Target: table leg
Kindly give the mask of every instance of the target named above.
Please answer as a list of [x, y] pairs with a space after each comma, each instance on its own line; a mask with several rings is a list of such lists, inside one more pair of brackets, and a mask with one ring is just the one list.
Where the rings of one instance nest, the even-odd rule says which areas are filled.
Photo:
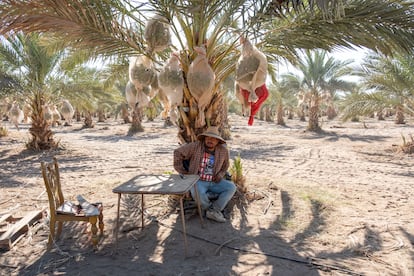
[[118, 196], [117, 214], [117, 219], [115, 231], [116, 246], [117, 248], [118, 242], [118, 235], [119, 227], [120, 211], [120, 207], [121, 193], [119, 193]]
[[184, 195], [183, 194], [180, 198], [180, 204], [181, 216], [183, 231], [184, 238], [185, 250], [185, 256], [187, 256], [187, 246], [188, 248], [187, 241], [186, 229], [185, 220], [185, 216], [184, 212], [183, 199]]
[[199, 216], [200, 218], [200, 222], [202, 226], [203, 227], [204, 227], [204, 223], [203, 216], [201, 209], [200, 203], [198, 190], [197, 187], [197, 183], [195, 183], [194, 186], [195, 194], [196, 198], [196, 202]]
[[141, 194], [141, 218], [142, 228], [144, 228], [144, 194]]

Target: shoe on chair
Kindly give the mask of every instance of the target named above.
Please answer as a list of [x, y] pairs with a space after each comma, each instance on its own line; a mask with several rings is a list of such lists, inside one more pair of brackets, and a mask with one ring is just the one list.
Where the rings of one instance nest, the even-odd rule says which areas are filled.
[[220, 223], [226, 222], [226, 220], [223, 215], [220, 211], [217, 211], [213, 209], [210, 209], [206, 211], [206, 217], [209, 219], [213, 220], [217, 222], [222, 222]]

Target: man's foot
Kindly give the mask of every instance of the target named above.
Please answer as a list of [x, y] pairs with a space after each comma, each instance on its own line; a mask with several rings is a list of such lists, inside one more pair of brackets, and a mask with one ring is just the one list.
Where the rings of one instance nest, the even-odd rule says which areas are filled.
[[226, 222], [226, 220], [221, 212], [214, 210], [210, 209], [206, 211], [206, 217], [209, 219], [214, 220], [221, 223]]

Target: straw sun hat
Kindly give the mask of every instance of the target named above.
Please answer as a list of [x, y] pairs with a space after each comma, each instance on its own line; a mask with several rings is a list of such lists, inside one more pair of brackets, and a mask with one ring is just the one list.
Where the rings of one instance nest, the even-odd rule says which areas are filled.
[[217, 139], [221, 142], [219, 143], [226, 143], [226, 141], [221, 137], [217, 126], [210, 126], [202, 133], [197, 136], [198, 140], [201, 140], [206, 136], [212, 137]]

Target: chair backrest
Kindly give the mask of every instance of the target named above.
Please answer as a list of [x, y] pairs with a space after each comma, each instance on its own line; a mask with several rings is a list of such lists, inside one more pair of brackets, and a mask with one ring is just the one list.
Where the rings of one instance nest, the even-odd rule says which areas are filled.
[[58, 162], [56, 158], [54, 157], [52, 162], [48, 163], [44, 162], [41, 162], [41, 168], [45, 186], [48, 195], [50, 210], [51, 214], [56, 214], [56, 209], [64, 203], [64, 198], [61, 187], [59, 169]]

